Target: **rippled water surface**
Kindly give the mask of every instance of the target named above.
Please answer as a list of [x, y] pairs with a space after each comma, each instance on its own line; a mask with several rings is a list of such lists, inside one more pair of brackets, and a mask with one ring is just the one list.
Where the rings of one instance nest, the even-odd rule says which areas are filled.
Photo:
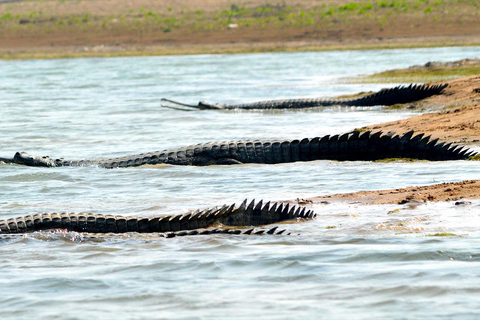
[[[396, 206], [361, 206], [357, 204], [323, 204], [313, 206], [319, 217], [314, 221], [281, 225], [291, 231], [291, 236], [239, 236], [219, 235], [166, 239], [153, 235], [128, 235], [94, 238], [74, 233], [40, 233], [0, 239], [0, 306], [3, 318], [98, 319], [179, 318], [245, 318], [286, 319], [297, 318], [354, 319], [393, 318], [475, 319], [480, 310], [480, 201], [460, 205], [453, 202], [400, 207]], [[344, 78], [434, 61], [448, 61], [479, 56], [479, 47], [403, 50], [125, 58], [16, 61], [0, 61], [0, 156], [11, 157], [17, 151], [72, 159], [121, 156], [210, 141], [253, 139], [291, 139], [343, 133], [365, 125], [411, 117], [411, 111], [390, 112], [379, 108], [318, 108], [305, 111], [228, 112], [208, 111], [184, 112], [160, 107], [162, 97], [193, 103], [202, 101], [230, 103], [297, 97], [327, 97], [391, 87], [399, 84], [347, 84]], [[274, 165], [247, 165], [196, 167], [167, 166], [109, 170], [95, 167], [73, 168], [32, 168], [0, 163], [0, 219], [27, 214], [64, 211], [130, 215], [161, 215], [252, 199], [283, 200], [343, 192], [403, 187], [480, 178], [480, 168], [476, 162], [386, 163], [320, 161]]]

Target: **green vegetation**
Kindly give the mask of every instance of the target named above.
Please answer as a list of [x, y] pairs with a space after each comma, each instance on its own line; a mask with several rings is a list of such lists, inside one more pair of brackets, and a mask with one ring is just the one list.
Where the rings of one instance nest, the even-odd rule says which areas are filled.
[[418, 162], [425, 161], [427, 160], [423, 160], [411, 158], [384, 158], [386, 159], [374, 160], [374, 162], [381, 163], [402, 162]]
[[353, 133], [358, 133], [356, 132], [361, 133], [367, 131], [366, 128], [356, 128], [350, 132]]
[[442, 66], [430, 68], [427, 67], [423, 68], [413, 68], [390, 70], [362, 78], [363, 81], [374, 82], [385, 82], [385, 81], [394, 83], [401, 82], [425, 82], [442, 81], [467, 76], [480, 74], [480, 63], [476, 65]]
[[[143, 7], [131, 5], [124, 7], [105, 2], [100, 6], [97, 2], [88, 0], [58, 0], [53, 7], [51, 1], [32, 0], [19, 3], [0, 4], [0, 39], [18, 43], [19, 39], [24, 39], [22, 45], [49, 48], [42, 53], [22, 51], [8, 53], [9, 48], [0, 48], [0, 58], [48, 58], [96, 56], [144, 55], [192, 53], [228, 53], [278, 51], [404, 48], [461, 45], [478, 45], [478, 40], [435, 40], [418, 42], [415, 37], [443, 35], [443, 30], [452, 30], [463, 25], [463, 34], [469, 33], [472, 26], [477, 26], [480, 13], [480, 6], [477, 0], [389, 0], [353, 1], [343, 0], [338, 3], [328, 3], [301, 6], [292, 1], [259, 3], [242, 1], [211, 11], [200, 5], [196, 7], [180, 7], [174, 4], [170, 7], [147, 5]], [[171, 47], [169, 52], [145, 47], [166, 44], [211, 44], [209, 48], [197, 46], [194, 52]], [[79, 50], [65, 54], [54, 50], [58, 46], [88, 47], [86, 51]], [[230, 45], [220, 49], [222, 43], [256, 43], [253, 47], [234, 48]], [[413, 37], [411, 42], [390, 42], [386, 39], [406, 38]], [[100, 45], [117, 47], [112, 49], [98, 50], [92, 48]], [[295, 47], [283, 44], [292, 41], [305, 43]], [[405, 81], [412, 82], [411, 78], [404, 77]]]
[[453, 233], [445, 232], [440, 232], [442, 233], [428, 234], [425, 236], [434, 237], [457, 237], [458, 235]]
[[[388, 106], [384, 109], [389, 110], [397, 110], [412, 109], [412, 105], [400, 104], [396, 104]], [[388, 82], [387, 80], [386, 82]]]
[[[480, 59], [466, 59], [461, 61], [443, 63], [437, 62], [430, 62], [423, 66], [415, 66], [408, 68], [390, 70], [375, 74], [361, 77], [351, 80], [349, 82], [362, 83], [374, 83], [376, 82], [385, 83], [389, 82], [394, 83], [402, 82], [406, 83], [419, 82], [426, 82], [445, 81], [461, 77], [476, 75], [480, 74]], [[395, 105], [388, 108], [391, 109], [402, 109], [408, 107], [404, 105]]]
[[401, 15], [408, 15], [421, 19], [432, 13], [456, 12], [461, 15], [463, 19], [470, 17], [478, 19], [480, 8], [475, 1], [439, 0], [373, 0], [368, 2], [350, 2], [342, 4], [324, 4], [307, 8], [288, 5], [264, 5], [256, 7], [246, 7], [242, 5], [233, 4], [229, 7], [218, 12], [205, 12], [197, 8], [185, 9], [181, 15], [169, 8], [164, 12], [147, 11], [143, 8], [135, 12], [129, 11], [115, 14], [99, 13], [57, 14], [40, 10], [20, 14], [13, 12], [0, 12], [0, 20], [1, 32], [19, 29], [23, 31], [30, 29], [47, 28], [51, 31], [65, 28], [86, 27], [104, 29], [108, 30], [126, 28], [132, 28], [140, 32], [153, 29], [168, 32], [177, 29], [185, 28], [203, 30], [209, 30], [223, 28], [234, 22], [240, 27], [252, 27], [264, 28], [269, 26], [286, 27], [302, 27], [315, 26], [319, 28], [338, 24], [359, 22], [368, 23], [370, 27], [384, 28], [386, 24], [391, 22], [391, 17]]
[[398, 209], [394, 209], [387, 212], [387, 214], [391, 214], [400, 212], [402, 209], [400, 208], [396, 208]]
[[470, 157], [466, 160], [470, 161], [480, 161], [480, 154], [477, 154], [477, 155]]

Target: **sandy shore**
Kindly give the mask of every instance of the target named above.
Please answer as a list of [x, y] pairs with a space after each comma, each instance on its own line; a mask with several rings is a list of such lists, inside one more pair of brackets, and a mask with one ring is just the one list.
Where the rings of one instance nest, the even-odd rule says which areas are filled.
[[[385, 132], [392, 131], [399, 133], [404, 133], [411, 130], [429, 135], [442, 141], [453, 142], [480, 149], [480, 75], [477, 75], [448, 81], [449, 86], [440, 94], [412, 104], [408, 107], [424, 110], [429, 112], [418, 116], [398, 121], [379, 124], [361, 128], [361, 130], [380, 130]], [[456, 183], [445, 183], [428, 186], [416, 186], [398, 189], [364, 191], [352, 193], [313, 197], [313, 198], [297, 200], [298, 203], [319, 203], [341, 201], [352, 203], [371, 204], [403, 204], [410, 203], [414, 204], [437, 201], [459, 201], [467, 199], [480, 199], [480, 180], [470, 180]]]
[[[30, 1], [0, 1], [0, 59], [130, 56], [181, 54], [325, 50], [342, 49], [369, 49], [446, 46], [480, 45], [480, 9], [475, 1], [459, 1], [455, 0], [429, 1], [408, 0], [391, 2], [363, 0], [284, 0], [280, 3], [267, 1], [261, 3], [251, 0], [169, 0], [163, 1], [131, 0], [79, 0], [73, 1], [34, 0]], [[480, 75], [448, 81], [448, 88], [440, 95], [406, 106], [415, 109], [422, 110], [424, 114], [408, 119], [370, 126], [359, 130], [378, 130], [402, 133], [412, 130], [422, 132], [445, 141], [480, 147]], [[404, 201], [445, 201], [450, 199], [479, 198], [479, 181], [470, 181], [462, 184], [418, 187], [343, 195], [329, 196], [329, 200], [361, 201], [365, 203], [400, 203]], [[308, 201], [324, 201], [325, 197], [318, 197]]]
[[447, 82], [448, 86], [443, 93], [418, 102], [409, 104], [408, 108], [419, 109], [427, 113], [412, 118], [369, 126], [362, 128], [362, 130], [371, 130], [394, 131], [398, 133], [403, 133], [413, 130], [417, 132], [421, 132], [444, 141], [470, 145], [480, 147], [480, 75], [456, 79]]
[[348, 49], [368, 49], [480, 45], [480, 25], [477, 20], [480, 10], [473, 1], [444, 0], [435, 2], [412, 0], [395, 1], [347, 0], [290, 0], [257, 2], [250, 0], [180, 0], [176, 1], [84, 0], [68, 1], [46, 0], [26, 1], [0, 1], [0, 58], [6, 59], [111, 56], [129, 56], [183, 54], [292, 51]]
[[480, 199], [480, 180], [469, 180], [455, 183], [444, 183], [427, 186], [419, 186], [395, 189], [385, 190], [363, 191], [352, 193], [330, 195], [311, 198], [303, 201], [307, 203], [323, 203], [328, 202], [343, 201], [351, 203], [370, 204], [415, 204], [427, 202], [450, 201], [465, 201], [465, 199]]

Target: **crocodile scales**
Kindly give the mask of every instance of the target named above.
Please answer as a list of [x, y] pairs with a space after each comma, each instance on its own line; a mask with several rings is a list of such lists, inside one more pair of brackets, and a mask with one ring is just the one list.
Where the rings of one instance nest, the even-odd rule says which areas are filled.
[[[187, 104], [164, 98], [161, 100], [192, 109], [207, 110], [258, 110], [281, 109], [296, 109], [318, 107], [325, 107], [338, 105], [341, 106], [372, 106], [383, 105], [387, 106], [412, 102], [421, 100], [440, 93], [448, 86], [448, 84], [426, 85], [411, 85], [407, 86], [398, 86], [394, 88], [387, 89], [383, 89], [375, 93], [356, 98], [346, 99], [305, 98], [263, 101], [250, 103], [229, 105], [223, 104], [215, 104], [201, 101], [196, 105]], [[184, 110], [189, 110], [166, 105], [161, 106]]]
[[166, 237], [213, 234], [217, 233], [234, 234], [282, 234], [285, 230], [277, 231], [277, 227], [267, 230], [259, 230], [249, 229], [245, 231], [238, 229], [232, 230], [206, 229], [218, 224], [231, 227], [259, 226], [299, 219], [312, 219], [317, 216], [312, 210], [308, 210], [304, 207], [279, 203], [274, 203], [252, 200], [249, 204], [246, 199], [239, 207], [234, 204], [186, 213], [177, 215], [148, 217], [103, 215], [99, 214], [75, 213], [49, 213], [30, 215], [14, 218], [0, 220], [0, 234], [15, 234], [54, 229], [65, 229], [69, 231], [93, 233], [124, 233], [128, 232], [149, 233], [157, 232]]
[[108, 159], [78, 160], [53, 159], [49, 157], [42, 157], [28, 154], [24, 152], [16, 153], [13, 158], [0, 158], [1, 161], [31, 166], [55, 167], [66, 166], [84, 166], [93, 165], [106, 168], [129, 167], [160, 164], [204, 166], [209, 165], [242, 164], [249, 163], [274, 164], [301, 161], [327, 160], [350, 161], [364, 161], [379, 160], [389, 158], [409, 158], [435, 161], [468, 159], [478, 153], [465, 147], [432, 139], [422, 133], [415, 135], [413, 130], [402, 135], [398, 135], [392, 132], [388, 133], [366, 131], [362, 132], [355, 131], [350, 133], [297, 140], [256, 140], [206, 143], [129, 156]]

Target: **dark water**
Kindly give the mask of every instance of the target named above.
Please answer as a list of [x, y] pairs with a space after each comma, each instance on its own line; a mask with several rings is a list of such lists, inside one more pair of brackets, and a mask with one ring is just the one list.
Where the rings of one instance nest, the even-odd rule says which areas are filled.
[[[2, 318], [99, 319], [180, 318], [242, 318], [289, 319], [293, 318], [354, 319], [391, 318], [476, 319], [479, 304], [480, 202], [457, 206], [453, 202], [402, 207], [400, 211], [388, 213], [399, 206], [364, 207], [354, 204], [326, 204], [313, 207], [320, 216], [314, 221], [281, 225], [293, 234], [289, 236], [237, 236], [219, 235], [166, 239], [153, 235], [129, 235], [93, 238], [75, 233], [40, 233], [0, 239], [0, 306]], [[413, 115], [407, 112], [390, 112], [377, 108], [335, 108], [274, 112], [183, 112], [159, 107], [163, 97], [194, 103], [200, 100], [228, 103], [295, 97], [335, 96], [393, 86], [397, 84], [347, 84], [343, 78], [434, 61], [447, 61], [478, 56], [479, 47], [406, 50], [133, 58], [18, 61], [0, 61], [0, 156], [12, 156], [17, 151], [68, 158], [106, 157], [133, 154], [200, 142], [262, 138], [300, 138], [341, 133], [369, 124], [390, 121]], [[0, 164], [0, 218], [54, 211], [155, 215], [174, 213], [249, 199], [284, 200], [332, 193], [401, 187], [480, 178], [480, 168], [476, 162], [396, 163], [341, 162], [319, 161], [293, 164], [196, 167], [170, 166], [109, 170], [94, 167], [78, 168], [32, 168]], [[451, 236], [434, 236], [442, 232]]]

